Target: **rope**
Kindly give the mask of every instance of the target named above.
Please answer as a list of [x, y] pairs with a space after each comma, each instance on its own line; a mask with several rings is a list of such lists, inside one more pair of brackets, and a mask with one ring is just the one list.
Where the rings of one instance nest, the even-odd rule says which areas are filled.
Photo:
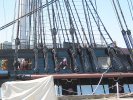
[[[58, 33], [60, 33], [59, 30], [59, 25], [62, 23], [59, 22], [60, 18], [59, 13], [57, 9], [57, 5], [55, 5], [56, 9], [55, 8], [56, 14], [55, 19], [56, 17], [55, 21], [57, 29], [58, 35], [57, 33], [59, 40], [59, 44], [60, 48], [62, 48], [61, 41], [61, 35]], [[64, 42], [65, 41], [65, 37], [63, 33]], [[61, 29], [62, 29], [62, 28], [61, 27]]]
[[[35, 63], [34, 72], [37, 73], [38, 69], [38, 55], [37, 42], [37, 13], [34, 13], [33, 16], [33, 22], [34, 20], [33, 27], [33, 31], [34, 45], [34, 53], [35, 57], [34, 60], [35, 58]], [[32, 9], [37, 9], [37, 1], [35, 3], [35, 0], [33, 4], [35, 4], [36, 6]]]
[[[65, 0], [65, 3], [69, 17], [69, 22], [70, 22], [70, 32], [72, 30], [73, 33], [72, 33], [73, 42], [74, 42], [74, 33], [76, 37], [77, 43], [79, 44], [79, 39], [78, 39], [77, 33], [76, 33], [75, 27], [74, 27], [74, 23], [73, 24], [72, 17], [74, 19], [75, 25], [77, 25], [70, 5], [68, 0]], [[77, 26], [76, 27], [78, 29]], [[72, 16], [71, 16], [72, 15]], [[71, 33], [71, 32], [70, 33]]]
[[[89, 0], [93, 8], [93, 9], [95, 12], [97, 16], [103, 27], [108, 36], [112, 43], [113, 43], [113, 39], [111, 37], [109, 33], [105, 27], [98, 13], [93, 4], [91, 0]], [[100, 32], [99, 22], [96, 21], [96, 18], [95, 21], [98, 27], [98, 28]], [[87, 3], [88, 2], [86, 2], [86, 3]], [[86, 1], [86, 0], [85, 0], [85, 1]]]
[[[90, 37], [90, 41], [92, 43], [94, 42], [94, 47], [96, 46], [96, 41], [94, 36], [93, 28], [92, 27], [94, 26], [92, 24], [93, 23], [91, 19], [90, 12], [89, 12], [88, 8], [85, 10], [85, 4], [83, 3], [84, 6], [84, 12], [86, 12], [87, 11], [87, 14], [86, 14], [86, 20], [88, 20], [89, 19], [89, 22], [87, 21], [87, 28], [88, 28], [89, 36]], [[91, 44], [92, 47], [93, 47], [93, 45]], [[88, 15], [88, 18], [87, 18], [87, 15]], [[90, 23], [88, 24], [88, 23]], [[90, 27], [90, 29], [89, 28]]]
[[[130, 30], [129, 30], [124, 16], [123, 12], [121, 8], [121, 4], [120, 6], [119, 0], [117, 0], [117, 3], [119, 7], [122, 17], [126, 27], [127, 30], [126, 34], [127, 33], [130, 43], [133, 49], [133, 41]], [[131, 53], [132, 55], [132, 52]]]
[[[32, 31], [31, 33], [32, 27], [31, 23], [32, 21], [31, 20], [32, 16], [29, 16], [29, 31], [28, 38], [29, 42], [28, 40], [29, 45], [28, 43], [28, 47], [30, 50], [30, 45], [31, 35]], [[32, 5], [33, 1], [32, 0], [32, 4], [30, 0], [28, 0], [29, 2], [29, 13], [31, 11], [32, 7]]]
[[132, 10], [130, 5], [129, 0], [127, 0], [128, 5], [129, 9], [132, 19], [133, 21], [133, 15]]
[[[89, 44], [88, 40], [85, 33], [83, 26], [81, 21], [76, 7], [73, 0], [72, 1], [72, 2], [74, 6], [78, 19], [80, 23], [83, 34], [84, 35], [87, 42]], [[82, 40], [83, 46], [84, 44]], [[79, 30], [77, 31], [79, 32]], [[80, 34], [81, 33], [79, 33], [79, 34]], [[81, 36], [80, 37], [81, 39]]]
[[110, 67], [104, 72], [103, 72], [101, 77], [96, 87], [92, 93], [92, 95], [95, 93], [99, 86], [103, 78], [105, 73], [107, 73], [110, 68]]
[[[91, 94], [87, 94], [90, 95], [94, 95], [99, 86], [104, 75], [108, 70], [106, 70], [101, 77], [99, 82], [95, 89], [94, 90]], [[68, 92], [72, 92], [78, 94], [79, 92], [72, 91], [65, 89], [62, 88], [62, 90], [64, 90]], [[109, 89], [116, 87], [116, 84], [112, 86], [106, 89]], [[82, 90], [80, 86], [80, 90], [81, 89], [80, 91]], [[69, 82], [71, 82], [70, 80]], [[108, 90], [104, 90], [106, 91]], [[120, 86], [120, 85], [119, 84], [119, 86]]]
[[[63, 22], [66, 34], [68, 42], [70, 42], [70, 41], [67, 30], [64, 18], [63, 13], [61, 7], [60, 1], [58, 0], [59, 7], [61, 14], [61, 15]], [[63, 1], [62, 0], [62, 2], [63, 2]]]
[[[4, 23], [6, 23], [6, 16], [5, 5], [4, 0], [3, 1], [3, 6], [4, 18]], [[7, 39], [7, 30], [6, 32], [6, 41]]]
[[132, 11], [133, 9], [133, 4], [132, 0], [130, 0]]
[[[105, 73], [108, 73], [106, 72], [110, 69], [107, 69], [103, 74], [100, 79], [99, 83], [98, 84], [94, 90], [91, 94], [87, 94], [90, 95], [94, 95], [99, 86], [102, 79]], [[82, 96], [82, 92], [78, 92], [73, 91], [61, 88], [63, 89], [61, 90], [69, 91], [67, 92], [72, 92], [76, 94], [80, 93]], [[130, 93], [121, 95], [120, 98], [127, 96], [129, 96], [133, 95], [133, 92]], [[107, 89], [109, 89], [116, 87], [116, 84], [108, 88], [106, 88], [106, 90], [103, 91], [107, 91]], [[118, 86], [123, 87], [125, 87], [119, 84]], [[110, 98], [117, 97], [115, 96], [111, 96], [113, 97], [108, 97]], [[80, 85], [80, 91], [82, 90]], [[69, 81], [67, 82], [71, 82], [73, 81]], [[92, 87], [91, 86], [91, 88], [92, 88]]]
[[61, 30], [63, 35], [64, 43], [66, 41], [65, 38], [63, 28], [61, 21], [61, 19], [59, 13], [59, 9], [56, 1], [55, 3], [56, 5], [57, 15], [59, 18], [59, 22], [62, 30]]
[[[57, 34], [59, 41], [60, 47], [61, 49], [61, 38], [58, 32], [58, 35], [57, 33], [59, 29], [59, 26], [57, 22], [58, 22], [57, 19], [59, 17], [58, 14], [57, 15], [56, 17], [55, 11], [56, 11], [58, 10], [54, 10], [54, 5], [52, 3], [52, 7], [53, 19], [53, 25], [56, 30], [56, 33], [54, 33]], [[56, 44], [56, 35], [55, 36], [55, 41], [54, 39], [55, 42], [55, 46]], [[57, 12], [56, 12], [57, 13], [59, 13]]]
[[48, 2], [48, 0], [46, 0], [47, 5], [47, 9], [49, 21], [50, 27], [52, 37], [52, 41], [54, 45], [54, 40], [53, 42], [54, 38], [52, 32], [52, 26], [50, 14]]
[[[132, 57], [133, 55], [131, 50], [131, 46], [130, 41], [133, 45], [132, 40], [132, 36], [131, 38], [129, 34], [127, 38], [127, 32], [129, 32], [129, 31], [126, 32], [123, 27], [119, 14], [115, 3], [114, 0], [112, 0], [112, 3], [114, 7], [115, 13], [116, 11], [116, 16], [118, 20], [118, 22], [120, 26], [123, 37], [129, 52]], [[118, 0], [117, 1], [117, 3], [118, 5], [123, 19], [127, 29], [128, 30], [128, 27], [127, 27], [125, 19], [121, 8]], [[129, 36], [130, 42], [128, 39]]]
[[4, 0], [3, 1], [3, 6], [4, 18], [4, 22], [6, 22], [6, 16], [5, 5]]
[[121, 8], [121, 6], [119, 2], [119, 0], [116, 0], [121, 14], [124, 22], [127, 29], [128, 31], [128, 27], [124, 16], [123, 12]]
[[[76, 20], [74, 16], [74, 14], [71, 7], [70, 3], [68, 1], [70, 9], [70, 10], [72, 14], [74, 21], [75, 24], [78, 32], [79, 34], [80, 39], [83, 45], [84, 45], [81, 34], [79, 30], [78, 26], [76, 22]], [[77, 15], [78, 15], [78, 13], [75, 5], [73, 0], [72, 1], [73, 5]], [[78, 39], [76, 31], [75, 34]], [[78, 19], [80, 19], [79, 16]]]
[[34, 13], [41, 9], [46, 7], [51, 4], [59, 0], [50, 0], [52, 1], [48, 2], [40, 7], [35, 9], [32, 11], [14, 20], [8, 23], [7, 24], [0, 27], [0, 31], [12, 25], [18, 21], [19, 20], [27, 16], [29, 16]]
[[[98, 24], [95, 17], [94, 16], [89, 5], [88, 4], [86, 0], [85, 0], [87, 8], [87, 10], [89, 10], [97, 26], [98, 26]], [[100, 29], [98, 27], [98, 29], [100, 33], [100, 34], [104, 40], [107, 46], [108, 44]]]
[[[91, 44], [92, 44], [91, 36], [90, 29], [89, 27], [92, 27], [91, 24], [91, 22], [89, 21], [88, 20], [86, 11], [84, 1], [82, 0], [83, 10], [84, 10], [85, 18], [87, 26], [87, 29], [88, 31]], [[85, 38], [87, 42], [87, 43], [89, 47], [89, 42], [86, 35], [85, 34]], [[90, 26], [89, 26], [89, 22], [90, 22]], [[90, 17], [88, 18], [90, 19]], [[92, 30], [92, 32], [93, 32], [93, 31]]]

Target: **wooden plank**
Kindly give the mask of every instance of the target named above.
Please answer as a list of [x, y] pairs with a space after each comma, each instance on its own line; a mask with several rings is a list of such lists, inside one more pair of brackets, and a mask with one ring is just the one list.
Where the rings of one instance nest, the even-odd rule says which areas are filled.
[[[35, 74], [31, 75], [23, 75], [26, 77], [31, 77], [31, 79], [35, 79], [50, 76], [48, 75], [52, 75], [54, 78], [55, 79], [77, 79], [81, 78], [79, 79], [86, 78], [100, 78], [102, 75], [102, 73], [91, 73], [79, 74], [76, 73], [72, 74], [48, 74], [36, 75], [38, 74], [34, 75]], [[133, 73], [127, 73], [117, 72], [115, 73], [107, 73], [103, 75], [103, 78], [116, 78], [114, 77], [118, 78], [116, 77], [122, 78], [129, 77], [133, 77]]]

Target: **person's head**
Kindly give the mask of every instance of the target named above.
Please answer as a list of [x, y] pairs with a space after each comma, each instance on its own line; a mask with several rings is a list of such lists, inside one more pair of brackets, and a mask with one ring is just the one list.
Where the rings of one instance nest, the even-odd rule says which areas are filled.
[[63, 60], [64, 62], [68, 60], [66, 59], [65, 57]]

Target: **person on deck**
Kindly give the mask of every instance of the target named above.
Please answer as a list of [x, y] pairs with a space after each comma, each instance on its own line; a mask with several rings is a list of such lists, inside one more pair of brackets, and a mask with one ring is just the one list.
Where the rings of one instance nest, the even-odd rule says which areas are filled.
[[66, 69], [68, 67], [67, 60], [65, 57], [60, 63], [59, 66], [59, 68]]

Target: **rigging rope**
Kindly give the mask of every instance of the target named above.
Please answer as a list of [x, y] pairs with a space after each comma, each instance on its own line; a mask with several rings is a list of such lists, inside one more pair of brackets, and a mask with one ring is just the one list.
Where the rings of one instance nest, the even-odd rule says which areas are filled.
[[119, 1], [117, 0], [117, 4], [119, 8], [120, 12], [122, 16], [122, 18], [124, 22], [125, 26], [127, 30], [128, 31], [125, 31], [123, 26], [122, 23], [121, 18], [120, 20], [120, 15], [119, 14], [114, 0], [112, 0], [112, 3], [114, 7], [114, 9], [116, 13], [117, 18], [120, 25], [121, 31], [125, 42], [129, 52], [132, 58], [133, 56], [131, 48], [133, 48], [133, 41], [130, 30], [128, 29], [125, 18], [120, 5]]
[[[83, 34], [84, 35], [87, 42], [89, 44], [88, 40], [85, 33], [83, 26], [78, 13], [75, 5], [73, 0], [72, 1], [72, 2], [74, 6], [78, 19], [80, 23]], [[84, 44], [82, 40], [83, 45], [84, 47]], [[79, 31], [79, 30], [78, 29], [78, 31]], [[80, 32], [79, 33], [80, 35]], [[80, 37], [81, 39], [81, 36]]]
[[32, 11], [14, 20], [8, 23], [7, 24], [0, 27], [0, 31], [12, 25], [18, 21], [19, 20], [27, 16], [29, 16], [34, 13], [43, 8], [48, 7], [46, 6], [50, 5], [55, 2], [59, 0], [50, 0], [52, 1], [48, 2], [40, 7], [36, 9], [35, 9]]
[[[97, 16], [103, 27], [108, 36], [112, 43], [113, 43], [113, 40], [110, 35], [103, 23], [98, 13], [93, 4], [91, 0], [89, 0], [91, 5], [93, 8], [93, 9], [95, 12]], [[96, 18], [95, 20], [97, 23], [97, 27], [98, 25], [99, 27], [99, 22], [96, 21]], [[101, 29], [98, 27], [99, 31]], [[88, 6], [89, 6], [87, 2], [86, 2]], [[85, 1], [86, 1], [87, 0], [85, 0]], [[102, 33], [102, 35], [103, 35], [103, 34]]]
[[[79, 45], [79, 40], [77, 36], [76, 30], [74, 26], [74, 24], [72, 19], [73, 17], [74, 21], [76, 20], [74, 18], [71, 7], [68, 0], [64, 0], [65, 2], [66, 8], [68, 13], [70, 26], [70, 33], [72, 36], [72, 40], [75, 45], [74, 39], [75, 41], [74, 36], [75, 34], [77, 42]], [[72, 16], [71, 17], [71, 15], [72, 15]]]
[[[34, 53], [35, 57], [34, 60], [35, 58], [35, 63], [34, 72], [37, 73], [38, 71], [39, 66], [38, 65], [38, 54], [37, 41], [37, 12], [33, 14], [33, 23], [34, 21], [33, 26], [33, 31], [34, 45]], [[35, 5], [33, 9], [37, 9], [37, 1], [35, 2], [34, 0], [33, 4]]]
[[[32, 27], [31, 29], [31, 17], [30, 15], [28, 21], [29, 19], [29, 34], [27, 34], [28, 40], [29, 40], [27, 46], [27, 48], [31, 49], [30, 48], [30, 43], [31, 31]], [[28, 6], [30, 7], [28, 8], [30, 13], [31, 9], [31, 5], [32, 7], [30, 0], [28, 0], [28, 4], [30, 4]]]
[[[120, 11], [124, 22], [127, 30], [126, 32], [128, 36], [132, 49], [133, 47], [133, 39], [131, 35], [131, 32], [128, 28], [124, 15], [120, 5], [119, 1], [117, 0], [117, 5], [118, 3], [119, 9]], [[131, 53], [132, 53], [132, 52], [131, 51]]]
[[61, 29], [64, 41], [65, 42], [66, 41], [65, 38], [63, 28], [61, 21], [61, 19], [59, 13], [59, 9], [57, 3], [57, 2], [54, 3], [56, 4], [57, 16], [58, 16]]
[[132, 6], [129, 1], [130, 0], [127, 0], [128, 5], [130, 13], [130, 14], [133, 22], [133, 15], [131, 6]]
[[112, 64], [113, 68], [117, 66], [118, 69], [114, 68], [117, 69], [114, 71], [124, 71], [125, 70], [126, 72], [126, 69], [123, 63], [119, 57], [118, 56], [116, 52], [117, 52], [116, 49], [115, 49], [111, 47], [109, 48], [108, 49], [109, 55], [112, 62]]
[[[97, 26], [98, 26], [98, 24], [95, 17], [94, 16], [86, 0], [85, 0], [87, 8], [87, 10], [89, 10]], [[100, 29], [99, 30], [99, 26], [98, 29], [100, 33], [100, 34], [104, 40], [106, 44], [107, 46], [108, 44]]]
[[52, 25], [51, 20], [49, 7], [48, 2], [48, 0], [46, 0], [47, 6], [48, 17], [49, 19], [50, 28], [52, 39], [53, 44], [54, 44], [54, 40], [53, 42], [54, 38], [52, 32]]
[[[40, 47], [41, 50], [43, 46], [42, 31], [42, 24], [41, 13], [42, 9], [38, 11], [38, 34], [39, 38], [38, 39], [38, 43]], [[38, 2], [38, 6], [41, 6], [41, 1], [39, 0]], [[40, 40], [40, 41], [39, 42], [39, 40]]]
[[84, 55], [83, 56], [83, 51], [81, 47], [82, 46], [78, 46], [77, 51], [78, 54], [80, 59], [81, 67], [83, 72], [85, 72], [84, 68], [85, 64], [83, 63], [85, 63], [83, 59]]
[[[4, 18], [4, 23], [6, 23], [6, 13], [4, 0], [3, 1], [3, 6]], [[6, 41], [7, 39], [7, 30], [6, 32]]]
[[124, 15], [120, 5], [119, 0], [116, 0], [121, 14], [124, 22], [127, 30], [128, 30], [128, 28]]
[[[56, 30], [57, 30], [56, 33], [57, 35], [58, 35], [59, 43], [58, 47], [60, 47], [61, 48], [62, 46], [61, 46], [61, 38], [59, 33], [59, 25], [61, 24], [57, 23], [59, 19], [59, 16], [58, 15], [57, 7], [56, 10], [54, 10], [55, 9], [52, 3], [53, 8], [54, 8], [53, 11], [55, 19], [54, 17], [55, 25], [57, 29]], [[56, 11], [56, 14], [55, 14], [55, 11]], [[58, 34], [57, 34], [58, 31]], [[55, 6], [56, 7], [56, 6]]]
[[[65, 3], [69, 17], [70, 27], [70, 34], [72, 35], [73, 45], [73, 50], [71, 50], [71, 47], [68, 51], [71, 58], [72, 64], [72, 71], [75, 72], [76, 71], [77, 72], [78, 71], [78, 67], [76, 65], [77, 61], [75, 60], [77, 60], [76, 57], [76, 48], [77, 48], [75, 43], [74, 40], [74, 36], [75, 34], [77, 41], [79, 47], [80, 45], [76, 31], [74, 27], [73, 21], [74, 20], [75, 24], [76, 25], [76, 22], [71, 8], [70, 4], [68, 0], [67, 1], [65, 0]], [[72, 15], [72, 16], [71, 17], [71, 15]], [[73, 20], [72, 19], [73, 17]], [[76, 27], [77, 27], [78, 26], [76, 26]]]
[[[56, 29], [55, 29], [54, 22], [53, 22], [53, 26], [52, 26], [52, 21], [51, 22], [50, 11], [49, 11], [49, 5], [47, 5], [47, 11], [48, 11], [49, 23], [50, 24], [50, 30], [51, 30], [52, 40], [53, 41], [53, 49], [51, 51], [52, 52], [53, 61], [54, 61], [54, 68], [56, 69], [57, 66], [57, 53], [56, 53], [56, 43], [55, 43], [56, 42], [56, 38], [55, 37], [56, 37], [56, 33], [55, 33]], [[45, 1], [48, 3], [48, 0]], [[53, 17], [54, 17], [54, 14], [53, 14]], [[53, 10], [52, 13], [53, 13]], [[53, 27], [53, 28], [52, 28]]]
[[132, 11], [133, 9], [133, 4], [132, 0], [130, 0]]
[[[87, 26], [89, 36], [90, 40], [90, 45], [88, 40], [87, 37], [85, 37], [87, 41], [88, 46], [92, 45], [90, 46], [94, 47], [93, 46], [92, 44], [93, 44], [91, 36], [91, 33], [92, 32], [94, 43], [95, 45], [94, 35], [93, 34], [91, 22], [89, 14], [88, 10], [85, 9], [85, 5], [83, 0], [82, 1], [83, 8], [84, 10], [85, 18]], [[87, 18], [87, 15], [86, 10], [88, 12], [88, 16], [89, 18]], [[90, 27], [91, 29], [91, 30], [90, 32]], [[89, 21], [87, 20], [89, 19]], [[90, 22], [90, 26], [89, 24]]]
[[[61, 14], [61, 18], [62, 16], [63, 23], [65, 30], [68, 42], [70, 42], [70, 41], [67, 30], [64, 18], [62, 8], [61, 10], [61, 5], [59, 0], [58, 1], [59, 7]], [[63, 1], [62, 0], [62, 2], [63, 2]]]
[[[41, 10], [41, 14], [42, 26], [42, 30], [43, 44], [43, 50], [44, 64], [44, 69], [46, 72], [47, 74], [48, 70], [47, 72], [48, 66], [48, 50], [46, 45], [45, 38], [46, 35], [44, 30], [46, 30], [44, 28], [45, 24], [44, 26], [44, 21], [43, 10]], [[42, 7], [42, 0], [41, 0], [41, 4], [40, 4]]]
[[[18, 57], [18, 46], [20, 43], [19, 36], [19, 32], [20, 28], [19, 25], [20, 23], [18, 19], [17, 24], [17, 33], [15, 41], [15, 47], [14, 60], [13, 64], [14, 66], [14, 70], [16, 74], [17, 67], [19, 66]], [[21, 9], [18, 8], [18, 13], [19, 12], [19, 10]], [[19, 0], [19, 4], [20, 4], [20, 0]], [[19, 17], [19, 13], [18, 14], [18, 18]]]
[[[84, 45], [81, 35], [80, 31], [79, 30], [78, 26], [76, 22], [76, 20], [74, 16], [74, 14], [72, 10], [72, 8], [69, 2], [68, 2], [70, 9], [70, 10], [72, 14], [72, 16], [74, 20], [74, 22], [76, 26], [77, 30], [79, 34], [80, 39], [83, 45]], [[76, 12], [76, 8], [74, 2], [72, 0], [75, 10]], [[76, 39], [77, 37], [78, 39], [78, 36], [75, 30]], [[77, 40], [79, 43], [80, 44], [79, 40]]]

